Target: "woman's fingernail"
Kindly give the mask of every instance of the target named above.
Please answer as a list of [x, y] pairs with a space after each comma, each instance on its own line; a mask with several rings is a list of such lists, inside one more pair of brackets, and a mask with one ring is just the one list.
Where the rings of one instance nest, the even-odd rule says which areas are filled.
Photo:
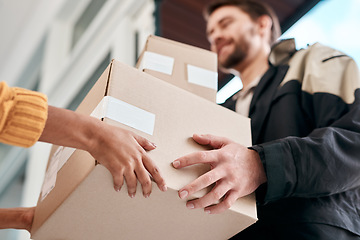
[[161, 189], [163, 192], [167, 191], [167, 187], [168, 186], [164, 185], [162, 187], [161, 185]]
[[121, 188], [121, 186], [114, 186], [114, 188], [116, 192], [120, 192]]
[[135, 196], [135, 194], [133, 193], [131, 193], [129, 194], [130, 198], [134, 198]]
[[180, 162], [177, 160], [176, 160], [173, 162], [173, 166], [176, 168], [180, 166]]
[[156, 148], [157, 146], [155, 143], [151, 142], [150, 142], [152, 146]]
[[188, 196], [188, 192], [186, 190], [182, 190], [184, 191], [181, 191], [179, 196], [180, 196], [181, 199], [183, 199], [187, 197]]
[[189, 202], [186, 206], [188, 207], [186, 208], [193, 209], [194, 209], [194, 204], [190, 203]]
[[203, 211], [208, 214], [211, 214], [211, 212], [212, 211], [208, 210]]

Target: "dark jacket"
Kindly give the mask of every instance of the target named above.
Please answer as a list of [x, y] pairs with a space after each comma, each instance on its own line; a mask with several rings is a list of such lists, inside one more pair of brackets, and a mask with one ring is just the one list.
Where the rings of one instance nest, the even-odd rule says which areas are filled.
[[[287, 224], [312, 223], [329, 225], [346, 229], [353, 233], [360, 235], [360, 77], [358, 68], [352, 59], [340, 52], [317, 43], [305, 49], [296, 51], [294, 40], [285, 40], [274, 46], [269, 58], [270, 66], [269, 70], [265, 73], [256, 89], [251, 103], [249, 116], [252, 122], [253, 149], [259, 152], [269, 181], [256, 190], [257, 199], [259, 224], [267, 225], [272, 224]], [[230, 97], [223, 105], [233, 110], [235, 109], [235, 103]]]

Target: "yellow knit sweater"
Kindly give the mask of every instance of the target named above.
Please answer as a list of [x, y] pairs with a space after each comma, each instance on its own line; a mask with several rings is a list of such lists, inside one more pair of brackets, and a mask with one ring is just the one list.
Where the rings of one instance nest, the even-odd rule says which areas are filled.
[[0, 142], [23, 147], [30, 147], [38, 140], [45, 126], [47, 115], [47, 98], [44, 94], [20, 88], [11, 88], [4, 82], [0, 82]]

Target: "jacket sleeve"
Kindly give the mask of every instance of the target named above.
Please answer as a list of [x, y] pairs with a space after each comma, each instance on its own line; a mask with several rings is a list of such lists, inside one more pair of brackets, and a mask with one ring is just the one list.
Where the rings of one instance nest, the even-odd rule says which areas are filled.
[[308, 70], [311, 74], [305, 76], [302, 85], [302, 109], [312, 116], [314, 124], [314, 130], [307, 136], [302, 138], [292, 136], [251, 147], [258, 152], [264, 165], [268, 180], [264, 203], [287, 197], [305, 197], [305, 198], [326, 196], [360, 187], [360, 80], [359, 71], [354, 61], [347, 56], [341, 55], [335, 57], [321, 60], [321, 64], [314, 64], [315, 58]]
[[47, 98], [44, 94], [20, 88], [11, 88], [4, 82], [0, 82], [0, 142], [7, 144], [23, 147], [31, 147], [39, 138], [44, 128], [47, 118]]

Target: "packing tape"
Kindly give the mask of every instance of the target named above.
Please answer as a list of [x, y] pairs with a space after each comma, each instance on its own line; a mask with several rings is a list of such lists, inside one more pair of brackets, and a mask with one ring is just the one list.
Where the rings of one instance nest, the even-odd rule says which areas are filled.
[[[159, 72], [170, 75], [172, 75], [174, 64], [174, 58], [148, 51], [145, 51], [142, 58], [139, 68], [141, 71], [145, 69], [151, 70]], [[217, 92], [218, 84], [218, 73], [202, 68], [198, 67], [188, 64], [187, 67], [188, 78], [188, 82], [215, 90]]]
[[[110, 96], [105, 96], [96, 107], [90, 115], [99, 119], [108, 118], [136, 129], [153, 136], [153, 134], [155, 123], [155, 114], [146, 111], [137, 107], [115, 98]], [[43, 201], [46, 197], [52, 190], [55, 187], [57, 174], [63, 166], [75, 151], [77, 149], [66, 147], [60, 146], [53, 155], [50, 160], [49, 166], [45, 174], [45, 177], [41, 192], [41, 201]]]
[[145, 69], [157, 71], [165, 74], [172, 75], [174, 63], [174, 58], [166, 56], [152, 52], [148, 51], [145, 51], [142, 58], [139, 69], [142, 71]]
[[188, 78], [188, 82], [195, 84], [212, 89], [216, 90], [217, 92], [218, 84], [218, 73], [202, 68], [198, 67], [188, 64], [187, 67]]
[[101, 119], [104, 118], [108, 118], [110, 119], [126, 125], [133, 128], [141, 131], [150, 135], [154, 135], [153, 134], [155, 123], [155, 114], [149, 112], [132, 105], [120, 100], [110, 96], [105, 96], [91, 114], [91, 116]]

